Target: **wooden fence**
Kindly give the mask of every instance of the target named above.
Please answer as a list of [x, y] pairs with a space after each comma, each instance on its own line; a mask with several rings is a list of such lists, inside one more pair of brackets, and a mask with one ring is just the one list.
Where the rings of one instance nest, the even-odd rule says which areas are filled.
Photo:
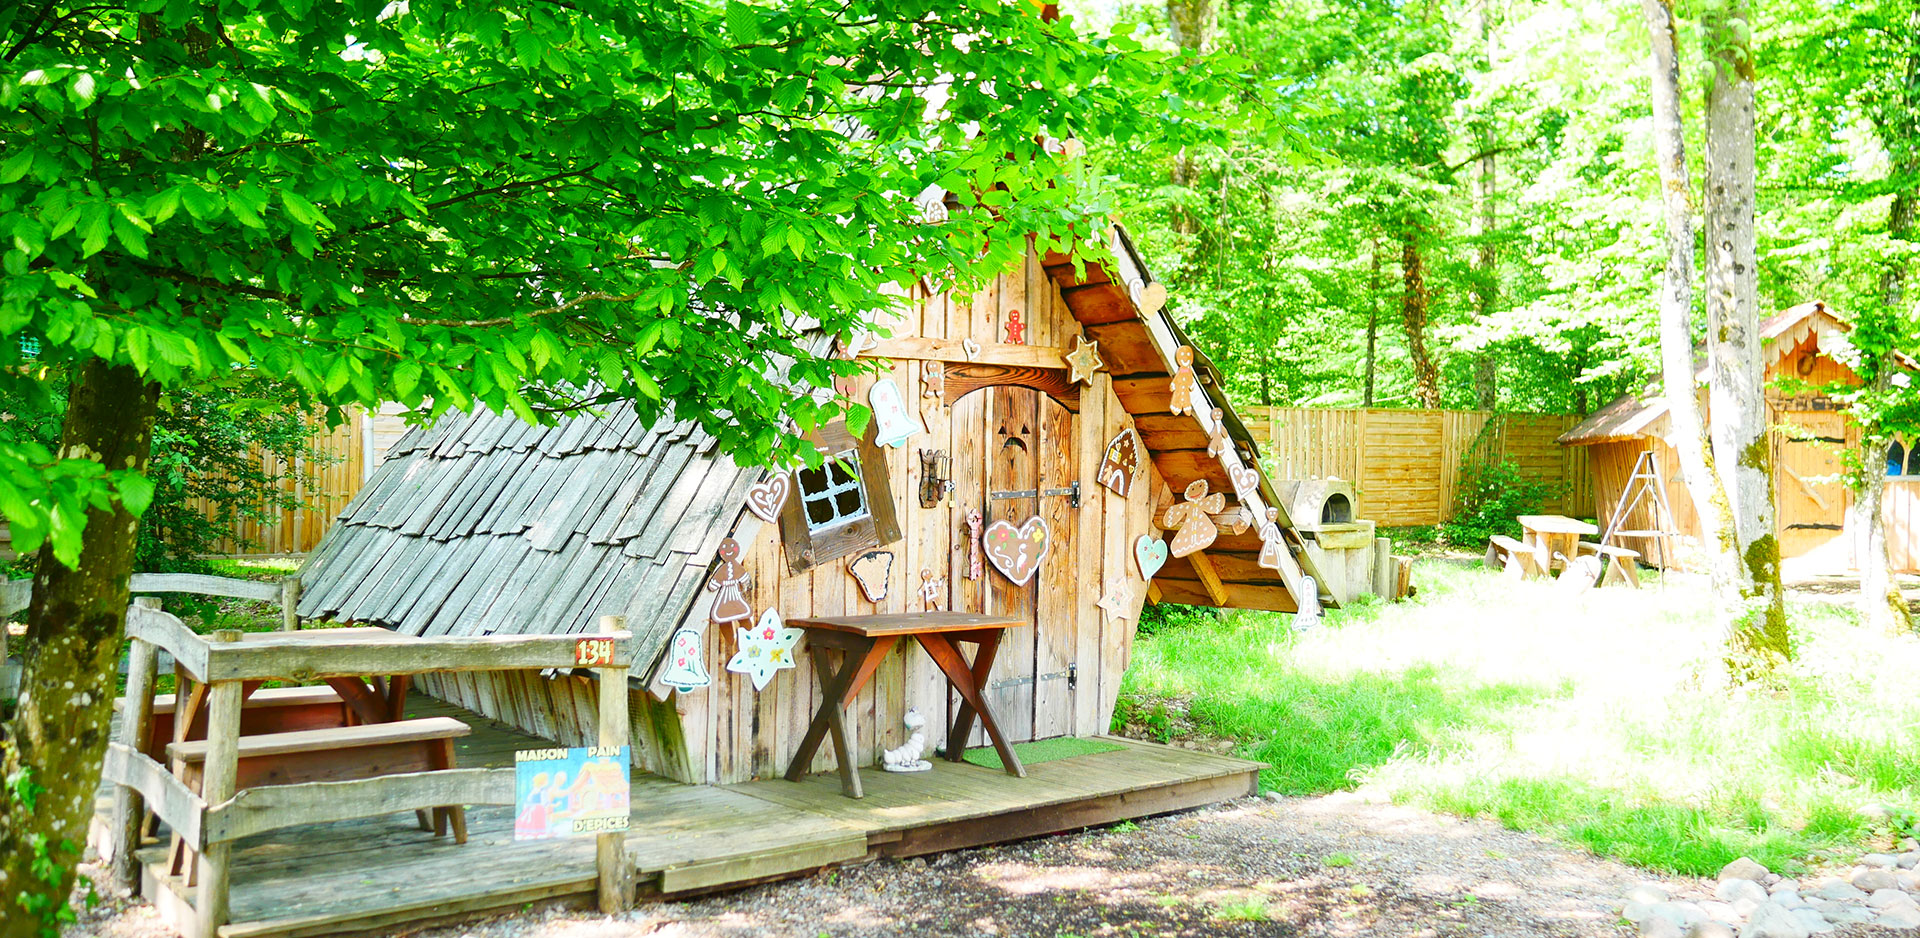
[[304, 553], [313, 549], [334, 519], [352, 499], [385, 453], [405, 430], [403, 419], [392, 412], [371, 415], [356, 408], [347, 424], [330, 429], [316, 420], [314, 445], [319, 457], [287, 467], [277, 457], [262, 456], [263, 466], [281, 479], [280, 488], [301, 501], [305, 508], [274, 513], [267, 521], [240, 520], [234, 525], [233, 536], [218, 542], [214, 553], [225, 556], [272, 556]]
[[[1594, 500], [1584, 451], [1558, 445], [1553, 440], [1583, 418], [1572, 415], [1497, 414], [1487, 411], [1291, 408], [1244, 406], [1238, 411], [1261, 450], [1263, 463], [1275, 479], [1339, 478], [1353, 482], [1359, 493], [1356, 515], [1386, 526], [1433, 525], [1452, 518], [1456, 508], [1462, 459], [1478, 440], [1489, 457], [1514, 461], [1526, 478], [1555, 486], [1559, 494], [1544, 510], [1578, 516], [1591, 515]], [[1483, 440], [1480, 434], [1491, 420], [1496, 424]]]

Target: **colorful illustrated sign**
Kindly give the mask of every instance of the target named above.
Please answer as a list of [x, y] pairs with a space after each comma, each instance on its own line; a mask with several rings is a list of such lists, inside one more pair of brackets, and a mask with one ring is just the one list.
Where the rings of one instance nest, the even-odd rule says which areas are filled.
[[516, 841], [595, 835], [629, 830], [630, 820], [630, 755], [628, 746], [521, 750], [515, 753], [516, 791], [514, 837]]

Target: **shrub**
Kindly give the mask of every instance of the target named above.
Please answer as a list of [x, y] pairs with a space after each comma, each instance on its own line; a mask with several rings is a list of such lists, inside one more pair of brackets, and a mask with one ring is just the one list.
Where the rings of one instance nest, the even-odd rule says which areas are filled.
[[1458, 500], [1454, 517], [1440, 525], [1441, 536], [1452, 546], [1476, 549], [1484, 545], [1489, 537], [1496, 534], [1519, 536], [1522, 532], [1516, 518], [1521, 515], [1540, 513], [1548, 502], [1559, 497], [1561, 485], [1528, 479], [1513, 460], [1503, 458], [1498, 461], [1479, 462], [1463, 461], [1458, 488]]

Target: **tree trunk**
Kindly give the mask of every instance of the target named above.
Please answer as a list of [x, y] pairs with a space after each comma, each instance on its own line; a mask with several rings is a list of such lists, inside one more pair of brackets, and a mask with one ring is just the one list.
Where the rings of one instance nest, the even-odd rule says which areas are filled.
[[[1642, 4], [1652, 42], [1652, 97], [1656, 154], [1662, 185], [1666, 233], [1666, 258], [1663, 283], [1658, 295], [1663, 392], [1670, 411], [1671, 434], [1684, 482], [1696, 508], [1710, 580], [1718, 597], [1728, 597], [1737, 573], [1737, 555], [1722, 535], [1730, 527], [1729, 504], [1713, 466], [1698, 405], [1692, 325], [1694, 238], [1690, 180], [1681, 112], [1681, 74], [1671, 0], [1643, 0]], [[1723, 602], [1715, 606], [1727, 610], [1732, 604]]]
[[[65, 907], [91, 815], [109, 730], [138, 526], [137, 519], [115, 499], [110, 510], [89, 509], [79, 564], [71, 570], [55, 559], [49, 545], [39, 554], [22, 656], [24, 665], [18, 710], [0, 744], [0, 765], [15, 794], [0, 801], [0, 889], [9, 905], [0, 938], [38, 938], [43, 922]], [[70, 392], [61, 445], [62, 457], [91, 456], [110, 469], [146, 470], [159, 394], [158, 385], [144, 381], [134, 369], [94, 360], [80, 366]], [[18, 915], [18, 902], [31, 914]]]
[[1437, 408], [1440, 402], [1439, 373], [1427, 347], [1427, 333], [1429, 314], [1429, 295], [1424, 276], [1424, 264], [1418, 241], [1420, 231], [1409, 223], [1402, 235], [1402, 264], [1404, 288], [1402, 298], [1403, 326], [1407, 339], [1414, 380], [1415, 401], [1423, 408]]
[[1738, 553], [1738, 600], [1727, 637], [1727, 666], [1736, 681], [1766, 677], [1792, 655], [1780, 578], [1780, 554], [1774, 524], [1771, 451], [1768, 436], [1757, 291], [1757, 248], [1755, 230], [1755, 157], [1754, 64], [1750, 49], [1751, 0], [1715, 0], [1702, 11], [1702, 38], [1709, 60], [1706, 112], [1706, 185], [1708, 349], [1711, 371], [1710, 410], [1713, 459], [1731, 508], [1733, 544]]
[[[1497, 251], [1492, 240], [1497, 226], [1497, 179], [1491, 120], [1481, 121], [1478, 137], [1479, 150], [1484, 154], [1478, 162], [1478, 224], [1480, 240], [1476, 261], [1478, 273], [1475, 290], [1475, 312], [1482, 325], [1493, 315], [1498, 293]], [[1476, 406], [1482, 410], [1495, 410], [1498, 404], [1497, 362], [1491, 350], [1483, 348], [1474, 354], [1474, 383]], [[1491, 0], [1480, 0], [1476, 7], [1479, 36], [1487, 61], [1488, 71], [1492, 70], [1493, 54]]]
[[1379, 295], [1381, 267], [1379, 237], [1374, 237], [1370, 254], [1371, 264], [1368, 289], [1369, 311], [1366, 335], [1365, 370], [1363, 404], [1368, 407], [1374, 406], [1375, 400], [1377, 343], [1379, 319]]
[[[1860, 615], [1863, 625], [1889, 634], [1913, 631], [1912, 614], [1894, 576], [1888, 555], [1882, 507], [1886, 483], [1887, 453], [1894, 439], [1880, 426], [1862, 426], [1862, 476], [1856, 481], [1847, 529], [1859, 532]], [[1913, 136], [1920, 128], [1920, 13], [1920, 3], [1915, 3], [1907, 19], [1905, 79], [1878, 122], [1879, 135], [1892, 157], [1894, 177], [1907, 180], [1906, 187], [1896, 192], [1889, 210], [1888, 232], [1892, 241], [1912, 241], [1920, 208], [1912, 180], [1920, 174], [1920, 145]], [[1905, 257], [1896, 257], [1887, 264], [1881, 276], [1882, 315], [1901, 318], [1908, 302], [1906, 286], [1910, 272]], [[1886, 394], [1895, 364], [1884, 357], [1867, 369], [1874, 375], [1875, 391]]]
[[[1189, 53], [1204, 54], [1210, 48], [1215, 18], [1212, 0], [1167, 0], [1166, 5], [1170, 34], [1176, 46]], [[1187, 150], [1183, 148], [1174, 154], [1169, 178], [1173, 185], [1185, 188], [1193, 186], [1197, 176]], [[1198, 230], [1198, 222], [1182, 203], [1176, 207], [1173, 220], [1173, 230], [1183, 234], [1191, 234]]]

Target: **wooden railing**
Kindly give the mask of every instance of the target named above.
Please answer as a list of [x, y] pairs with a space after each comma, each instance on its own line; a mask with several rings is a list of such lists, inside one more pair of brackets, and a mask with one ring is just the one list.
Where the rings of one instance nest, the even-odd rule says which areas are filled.
[[[145, 811], [152, 810], [197, 854], [197, 882], [190, 938], [213, 938], [228, 920], [228, 891], [232, 844], [238, 838], [298, 825], [354, 819], [455, 804], [512, 804], [514, 797], [513, 769], [448, 769], [343, 781], [280, 785], [235, 791], [243, 682], [310, 679], [350, 675], [409, 675], [427, 672], [575, 668], [581, 636], [426, 637], [400, 641], [352, 638], [295, 643], [272, 640], [272, 632], [248, 642], [239, 631], [224, 630], [202, 638], [147, 597], [128, 609], [129, 671], [118, 742], [110, 744], [104, 768], [104, 779], [115, 786], [115, 873], [128, 885], [138, 881], [136, 852]], [[164, 648], [187, 677], [206, 686], [208, 746], [198, 795], [187, 788], [169, 769], [130, 744], [150, 737], [157, 653]], [[612, 641], [611, 663], [599, 667], [599, 743], [605, 746], [629, 745], [627, 678], [633, 644], [620, 616], [606, 616], [598, 638]], [[632, 897], [632, 876], [624, 851], [624, 832], [599, 834], [596, 861], [601, 909], [610, 912], [626, 907]]]

